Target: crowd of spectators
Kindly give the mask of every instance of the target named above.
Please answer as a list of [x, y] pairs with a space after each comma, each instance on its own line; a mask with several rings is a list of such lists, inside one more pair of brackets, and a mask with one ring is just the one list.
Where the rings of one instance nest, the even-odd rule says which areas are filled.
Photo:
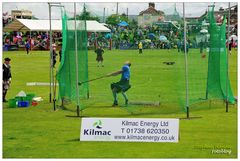
[[[156, 26], [139, 27], [135, 28], [126, 27], [114, 26], [108, 25], [110, 26], [107, 27], [111, 29], [111, 33], [89, 33], [88, 36], [88, 47], [91, 48], [98, 47], [96, 46], [101, 46], [105, 48], [110, 48], [110, 46], [115, 49], [137, 49], [140, 42], [142, 42], [144, 50], [145, 49], [165, 49], [178, 48], [182, 48], [183, 44], [183, 33], [178, 30], [170, 29], [166, 30], [166, 29], [162, 30], [160, 27]], [[191, 48], [196, 48], [198, 43], [194, 40], [187, 39], [188, 47]], [[161, 39], [161, 37], [163, 37], [166, 39]]]
[[[3, 44], [4, 50], [13, 50], [21, 48], [25, 48], [25, 46], [28, 42], [30, 45], [30, 50], [35, 50], [33, 49], [40, 50], [49, 50], [49, 46], [50, 42], [49, 40], [50, 38], [48, 33], [46, 32], [31, 32], [31, 34], [28, 30], [27, 32], [4, 32], [3, 35]], [[53, 32], [53, 41], [59, 46], [61, 46], [62, 36], [61, 32]]]
[[[141, 27], [136, 28], [122, 27], [108, 25], [109, 29], [110, 27], [111, 33], [100, 33], [94, 34], [96, 33], [92, 33], [88, 34], [89, 46], [93, 46], [96, 41], [100, 46], [107, 47], [110, 45], [110, 40], [112, 43], [112, 47], [116, 49], [126, 49], [133, 48], [131, 49], [137, 48], [140, 41], [143, 43], [143, 47], [146, 48], [171, 48], [173, 40], [178, 38], [178, 32], [174, 32], [172, 29], [170, 32], [165, 31], [161, 31], [158, 26], [141, 28]], [[159, 39], [160, 35], [164, 35], [167, 39], [167, 40], [162, 41]]]
[[[137, 49], [140, 42], [142, 43], [144, 49], [168, 49], [175, 48], [181, 51], [183, 47], [183, 33], [179, 30], [170, 29], [166, 30], [167, 29], [162, 29], [158, 26], [152, 26], [131, 28], [127, 26], [122, 27], [120, 26], [114, 26], [108, 25], [107, 27], [112, 31], [109, 33], [88, 33], [88, 49], [95, 49], [99, 46], [106, 49]], [[9, 50], [13, 49], [24, 48], [27, 43], [31, 44], [30, 45], [30, 50], [49, 50], [49, 43], [50, 45], [49, 37], [49, 33], [45, 32], [28, 32], [22, 33], [24, 32], [13, 32], [9, 33], [7, 32], [3, 32], [3, 44], [4, 50]], [[187, 48], [195, 48], [200, 47], [199, 42], [197, 42], [195, 37], [187, 38]], [[61, 32], [53, 32], [53, 41], [56, 45], [60, 47], [62, 43], [62, 36]], [[161, 39], [162, 36], [165, 39]]]

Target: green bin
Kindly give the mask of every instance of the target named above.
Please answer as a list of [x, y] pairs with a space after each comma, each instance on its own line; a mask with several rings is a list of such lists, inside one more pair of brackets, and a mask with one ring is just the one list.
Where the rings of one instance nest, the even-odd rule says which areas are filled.
[[17, 100], [15, 99], [9, 99], [8, 102], [9, 108], [13, 108], [17, 107], [17, 103], [16, 105]]
[[18, 101], [26, 101], [27, 99], [27, 97], [16, 96], [15, 99]]
[[34, 99], [35, 95], [34, 93], [31, 93], [26, 95], [26, 100], [30, 102], [31, 104], [33, 97]]

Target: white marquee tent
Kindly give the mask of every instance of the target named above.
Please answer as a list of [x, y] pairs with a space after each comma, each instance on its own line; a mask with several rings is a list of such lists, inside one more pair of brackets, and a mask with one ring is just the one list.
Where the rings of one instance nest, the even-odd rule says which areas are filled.
[[[13, 31], [49, 31], [50, 29], [49, 20], [41, 20], [23, 19], [14, 19], [11, 23], [4, 27], [3, 30], [4, 32]], [[90, 32], [110, 32], [110, 29], [109, 29], [102, 24], [96, 21], [92, 20], [87, 20], [86, 23], [87, 31]], [[62, 21], [60, 20], [52, 20], [51, 23], [52, 31], [61, 31], [62, 29]], [[69, 22], [74, 24], [74, 20], [73, 20]], [[81, 24], [81, 21], [77, 21], [77, 26], [80, 22]], [[70, 25], [73, 26], [75, 25]]]

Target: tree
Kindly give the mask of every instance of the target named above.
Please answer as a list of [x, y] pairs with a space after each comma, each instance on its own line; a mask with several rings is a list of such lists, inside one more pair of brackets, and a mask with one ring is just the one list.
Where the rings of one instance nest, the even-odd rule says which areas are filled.
[[129, 22], [127, 15], [124, 13], [120, 16], [121, 21]]
[[138, 22], [134, 19], [133, 18], [131, 22], [130, 20], [129, 27], [132, 28], [137, 28], [138, 26]]
[[[86, 11], [84, 13], [83, 11], [80, 15], [76, 15], [76, 19], [79, 20], [95, 20], [99, 22], [100, 22], [100, 18], [96, 16], [93, 16], [89, 13], [91, 12]], [[69, 19], [73, 19], [75, 18], [71, 18]]]
[[127, 18], [126, 14], [123, 13], [122, 15], [114, 14], [113, 14], [108, 17], [107, 16], [106, 22], [107, 24], [116, 25], [122, 21], [124, 21], [128, 22], [128, 18]]

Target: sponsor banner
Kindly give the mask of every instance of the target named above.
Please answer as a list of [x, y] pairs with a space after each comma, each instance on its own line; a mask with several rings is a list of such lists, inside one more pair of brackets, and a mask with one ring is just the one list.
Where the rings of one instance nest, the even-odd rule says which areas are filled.
[[132, 118], [82, 118], [81, 128], [80, 135], [80, 141], [115, 141], [136, 142], [178, 142], [179, 138], [179, 119], [160, 119]]

